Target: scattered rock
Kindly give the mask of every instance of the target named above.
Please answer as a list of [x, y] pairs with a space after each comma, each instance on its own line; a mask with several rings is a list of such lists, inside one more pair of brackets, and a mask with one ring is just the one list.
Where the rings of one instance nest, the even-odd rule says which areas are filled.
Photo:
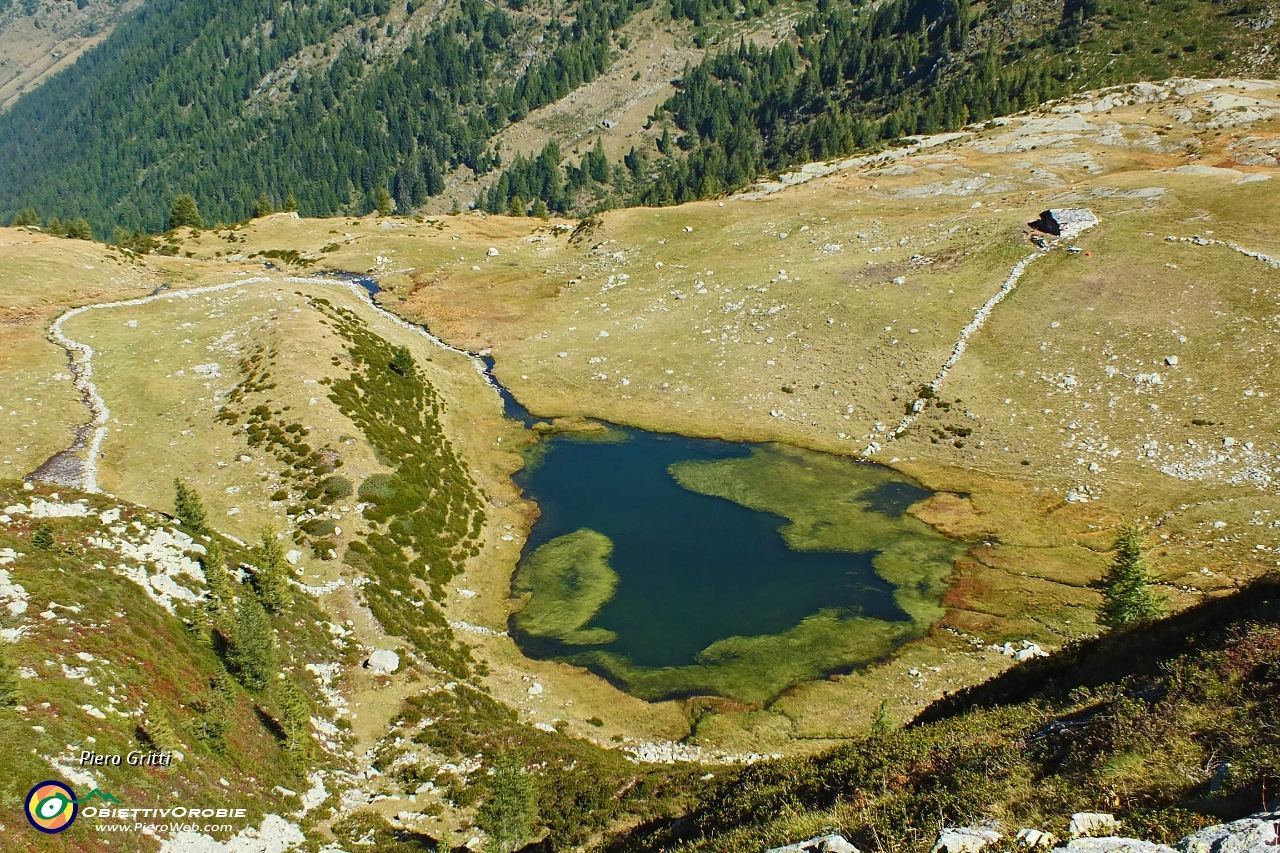
[[1075, 839], [1083, 837], [1114, 833], [1118, 828], [1118, 823], [1113, 815], [1106, 813], [1076, 813], [1071, 816], [1069, 827], [1070, 838]]
[[789, 845], [770, 849], [765, 853], [861, 853], [856, 847], [838, 834], [829, 834]]
[[1034, 829], [1025, 828], [1018, 831], [1016, 841], [1018, 848], [1028, 850], [1049, 849], [1057, 843], [1056, 837], [1049, 833]]
[[241, 851], [257, 853], [282, 853], [304, 843], [306, 839], [298, 825], [294, 824], [275, 814], [264, 815], [261, 827], [257, 829], [250, 827], [242, 830], [226, 842], [220, 842], [208, 835], [191, 830], [180, 831], [162, 843], [161, 853], [237, 853]]
[[499, 255], [499, 250], [493, 247], [489, 247], [487, 251], [487, 255], [491, 257]]
[[398, 653], [392, 650], [384, 649], [378, 649], [373, 652], [366, 663], [366, 667], [375, 672], [388, 674], [393, 673], [399, 668], [400, 660]]
[[941, 830], [935, 843], [930, 853], [976, 853], [989, 845], [999, 842], [1003, 836], [992, 827], [960, 827]]
[[299, 560], [302, 556], [302, 551], [295, 549], [290, 549], [285, 555], [286, 561], [291, 565], [297, 565]]
[[1247, 853], [1275, 848], [1280, 844], [1280, 811], [1268, 814], [1259, 814], [1230, 823], [1205, 828], [1177, 842], [1176, 849], [1182, 853]]

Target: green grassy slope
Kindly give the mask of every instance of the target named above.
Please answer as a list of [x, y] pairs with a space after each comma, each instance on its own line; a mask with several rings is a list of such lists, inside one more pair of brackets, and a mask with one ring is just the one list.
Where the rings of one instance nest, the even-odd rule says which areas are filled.
[[[65, 777], [52, 763], [93, 774], [96, 784], [131, 809], [174, 805], [247, 809], [253, 823], [269, 812], [286, 813], [300, 808], [300, 800], [275, 790], [306, 791], [308, 772], [343, 764], [308, 736], [291, 741], [287, 731], [301, 712], [324, 720], [330, 716], [307, 665], [354, 657], [358, 650], [336, 653], [314, 601], [301, 595], [269, 625], [278, 633], [270, 683], [249, 690], [228, 670], [225, 635], [236, 632], [202, 605], [175, 601], [172, 615], [116, 567], [137, 561], [123, 557], [120, 541], [144, 538], [139, 526], [151, 531], [180, 528], [174, 519], [102, 496], [84, 496], [93, 514], [78, 518], [34, 519], [15, 512], [0, 528], [0, 554], [11, 548], [16, 557], [4, 567], [11, 583], [26, 590], [26, 610], [6, 608], [0, 625], [22, 632], [16, 642], [0, 644], [0, 733], [6, 748], [0, 752], [0, 800], [7, 815], [0, 843], [5, 849], [56, 850], [107, 850], [110, 837], [92, 831], [89, 820], [79, 821], [62, 835], [45, 837], [27, 829], [21, 813], [23, 799], [34, 783]], [[79, 749], [124, 756], [131, 751], [175, 750], [182, 754], [170, 767], [79, 767]], [[0, 506], [9, 507], [50, 496], [49, 487], [25, 492], [17, 481], [0, 482]], [[219, 540], [231, 565], [256, 559], [253, 553], [228, 540]], [[237, 597], [251, 597], [251, 586], [232, 581]], [[120, 518], [103, 521], [97, 513], [118, 509]], [[63, 490], [58, 497], [65, 504], [82, 496]], [[42, 549], [38, 530], [52, 535], [52, 544]], [[72, 786], [82, 797], [91, 790], [78, 782]], [[290, 700], [299, 703], [293, 714], [285, 707]]]
[[1280, 695], [1277, 668], [1280, 664], [1280, 579], [1266, 578], [1231, 596], [1217, 599], [1150, 626], [1072, 645], [1051, 657], [1024, 664], [983, 685], [941, 700], [904, 728], [874, 734], [818, 756], [771, 762], [746, 769], [722, 784], [685, 818], [652, 823], [616, 837], [608, 848], [617, 851], [697, 850], [756, 851], [835, 827], [862, 849], [927, 850], [938, 827], [995, 819], [1010, 828], [1041, 827], [1064, 837], [1069, 814], [1076, 811], [1111, 811], [1123, 820], [1124, 834], [1170, 842], [1199, 827], [1260, 810], [1280, 771], [1280, 739], [1263, 721], [1274, 718]]

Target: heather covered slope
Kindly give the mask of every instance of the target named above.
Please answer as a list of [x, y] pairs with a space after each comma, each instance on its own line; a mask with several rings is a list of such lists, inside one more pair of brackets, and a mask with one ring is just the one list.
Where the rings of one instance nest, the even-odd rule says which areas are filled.
[[938, 701], [910, 724], [892, 731], [878, 731], [818, 756], [773, 762], [747, 769], [718, 785], [684, 818], [645, 825], [620, 835], [607, 848], [616, 851], [756, 851], [837, 830], [863, 850], [928, 850], [941, 827], [998, 821], [1009, 837], [1020, 827], [1040, 828], [1065, 839], [1072, 812], [1114, 812], [1126, 835], [1170, 844], [1195, 829], [1268, 809], [1280, 766], [1280, 743], [1271, 727], [1280, 697], [1276, 674], [1280, 659], [1280, 583], [1272, 577], [1148, 627], [1069, 646], [1047, 659], [1021, 665], [982, 686]]

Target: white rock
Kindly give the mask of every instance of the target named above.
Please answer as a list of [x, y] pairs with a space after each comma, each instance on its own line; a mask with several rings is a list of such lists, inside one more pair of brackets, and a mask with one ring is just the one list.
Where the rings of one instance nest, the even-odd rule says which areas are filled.
[[286, 552], [285, 557], [286, 561], [291, 565], [297, 565], [298, 562], [302, 555], [301, 551], [296, 549], [292, 549]]
[[1229, 823], [1208, 827], [1184, 838], [1176, 844], [1176, 849], [1182, 853], [1249, 853], [1274, 849], [1280, 845], [1280, 812], [1268, 814], [1259, 814]]
[[997, 831], [989, 827], [960, 827], [941, 830], [930, 853], [976, 853], [991, 844], [999, 842], [1003, 836]]
[[394, 650], [378, 649], [371, 654], [366, 664], [369, 669], [375, 672], [384, 673], [393, 673], [399, 668], [400, 662], [399, 656]]
[[770, 849], [767, 853], [861, 853], [856, 847], [838, 834], [830, 834], [780, 847]]
[[1089, 836], [1093, 836], [1105, 833], [1112, 834], [1118, 827], [1118, 823], [1113, 815], [1106, 813], [1074, 813], [1071, 818], [1069, 826], [1069, 835], [1073, 839]]
[[1016, 836], [1017, 846], [1021, 849], [1033, 850], [1051, 847], [1057, 843], [1057, 839], [1052, 834], [1035, 829], [1025, 828], [1019, 831]]
[[1111, 836], [1099, 838], [1081, 838], [1070, 841], [1067, 845], [1054, 849], [1066, 853], [1178, 853], [1173, 848], [1141, 840]]
[[283, 853], [305, 842], [306, 838], [298, 826], [277, 815], [269, 814], [264, 817], [260, 828], [245, 828], [223, 844], [210, 836], [192, 831], [181, 831], [162, 843], [161, 853]]
[[499, 255], [499, 250], [493, 247], [489, 247], [487, 251], [487, 255], [491, 257]]
[[531, 696], [539, 696], [543, 694], [544, 690], [543, 686], [539, 683], [535, 682], [528, 689], [528, 694]]
[[1175, 355], [1171, 355], [1166, 357], [1164, 361], [1167, 366], [1177, 366], [1179, 363], [1179, 357]]

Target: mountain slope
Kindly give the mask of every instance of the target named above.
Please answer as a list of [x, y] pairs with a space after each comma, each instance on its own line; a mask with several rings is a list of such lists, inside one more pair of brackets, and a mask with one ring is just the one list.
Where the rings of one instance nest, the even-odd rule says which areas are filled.
[[[161, 231], [174, 196], [190, 191], [209, 222], [243, 221], [263, 193], [278, 208], [292, 195], [303, 215], [363, 215], [387, 192], [401, 213], [429, 204], [449, 186], [451, 198], [475, 199], [490, 212], [534, 211], [537, 198], [552, 211], [570, 212], [626, 204], [661, 205], [716, 195], [795, 164], [893, 143], [903, 136], [947, 130], [1033, 106], [1047, 99], [1098, 85], [1185, 76], [1274, 75], [1277, 55], [1269, 46], [1275, 16], [1261, 0], [1232, 5], [1198, 0], [1071, 0], [1023, 5], [913, 0], [866, 4], [835, 0], [763, 3], [575, 0], [566, 4], [517, 0], [499, 7], [472, 0], [442, 3], [319, 0], [192, 3], [188, 0], [150, 0], [103, 43], [0, 117], [0, 220], [32, 205], [42, 216], [85, 217], [102, 237], [116, 227]], [[530, 146], [526, 132], [511, 140], [517, 159], [490, 141], [506, 127], [544, 105], [563, 101], [632, 50], [620, 31], [640, 8], [652, 8], [655, 22], [717, 52], [691, 68], [645, 128], [628, 126], [625, 144], [612, 139], [604, 152]], [[536, 132], [533, 139], [582, 138], [580, 127], [568, 134]]]
[[121, 18], [139, 4], [139, 0], [100, 0], [91, 4], [86, 0], [64, 3], [33, 0], [0, 0], [0, 110], [11, 106], [21, 94], [32, 91], [55, 74], [68, 68], [82, 55], [103, 41], [112, 31]]
[[1280, 581], [1273, 577], [1149, 627], [1071, 646], [1047, 659], [1019, 666], [981, 687], [941, 700], [904, 729], [880, 732], [814, 757], [773, 762], [750, 768], [720, 784], [692, 813], [676, 821], [660, 821], [619, 836], [608, 848], [614, 851], [756, 851], [836, 829], [861, 849], [928, 850], [940, 826], [970, 825], [998, 819], [1007, 831], [1030, 825], [1066, 838], [1068, 816], [1075, 811], [1114, 812], [1123, 822], [1124, 834], [1171, 843], [1194, 829], [1265, 809], [1280, 766], [1280, 737], [1258, 721], [1274, 718], [1280, 698], [1277, 668], [1280, 664]]
[[389, 190], [406, 209], [442, 189], [442, 171], [461, 166], [484, 172], [491, 165], [484, 148], [495, 129], [591, 79], [612, 61], [611, 34], [638, 4], [580, 0], [554, 16], [494, 7], [475, 0], [447, 4], [438, 12], [417, 1], [393, 7], [389, 0], [235, 3], [152, 0], [97, 50], [0, 117], [0, 139], [4, 139], [3, 209], [25, 206], [87, 217], [101, 234], [116, 226], [162, 230], [172, 196], [183, 190], [195, 193], [208, 220], [235, 221], [247, 218], [259, 193], [268, 193], [278, 206], [291, 193], [305, 214], [367, 213], [380, 190]]

